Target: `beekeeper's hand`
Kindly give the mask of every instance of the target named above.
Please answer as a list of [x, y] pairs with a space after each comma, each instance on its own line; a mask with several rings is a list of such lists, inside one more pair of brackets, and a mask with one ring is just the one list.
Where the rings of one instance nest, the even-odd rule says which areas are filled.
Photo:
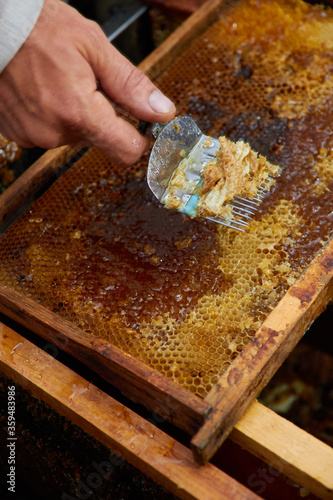
[[134, 163], [148, 147], [148, 139], [141, 136], [133, 126], [121, 118], [117, 117], [112, 106], [101, 90], [113, 101], [141, 120], [152, 122], [163, 122], [172, 119], [176, 111], [173, 103], [158, 90], [152, 82], [113, 47], [97, 24], [84, 18], [76, 10], [59, 0], [45, 0], [43, 9], [32, 32], [24, 44], [0, 75], [0, 133], [24, 147], [38, 146], [47, 149], [66, 144], [82, 143], [96, 145], [110, 158], [118, 163], [126, 165]]

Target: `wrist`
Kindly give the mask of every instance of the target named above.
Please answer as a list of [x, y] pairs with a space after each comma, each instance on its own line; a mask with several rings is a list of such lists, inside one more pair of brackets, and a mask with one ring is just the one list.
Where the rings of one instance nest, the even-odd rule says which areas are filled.
[[0, 0], [0, 9], [1, 13], [0, 20], [0, 73], [4, 69], [27, 39], [34, 27], [41, 12], [43, 6], [44, 0], [24, 0], [24, 2], [20, 0]]

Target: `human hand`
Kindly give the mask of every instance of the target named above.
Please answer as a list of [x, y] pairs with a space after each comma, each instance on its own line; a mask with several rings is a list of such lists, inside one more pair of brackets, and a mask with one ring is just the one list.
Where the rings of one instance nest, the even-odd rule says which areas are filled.
[[175, 106], [155, 86], [152, 82], [113, 47], [97, 24], [84, 18], [76, 10], [59, 0], [46, 0], [36, 25], [25, 43], [0, 75], [0, 132], [23, 147], [37, 146], [48, 149], [67, 144], [83, 143], [96, 145], [111, 159], [119, 164], [129, 165], [137, 161], [150, 142], [125, 120], [117, 116], [108, 98], [139, 119], [150, 122], [164, 122], [172, 119], [175, 113]]

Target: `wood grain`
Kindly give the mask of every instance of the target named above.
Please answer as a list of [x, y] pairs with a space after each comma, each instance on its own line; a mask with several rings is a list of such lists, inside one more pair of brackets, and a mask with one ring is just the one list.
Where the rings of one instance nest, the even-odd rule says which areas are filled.
[[[215, 467], [208, 465], [199, 467], [194, 461], [189, 450], [86, 381], [71, 370], [0, 322], [0, 370], [38, 398], [46, 402], [58, 412], [64, 415], [92, 435], [101, 442], [120, 454], [138, 468], [168, 488], [180, 498], [216, 499], [231, 498], [257, 498]], [[333, 449], [255, 401], [246, 413], [236, 425], [230, 436], [238, 444], [266, 462], [269, 466], [281, 472], [319, 497], [325, 499], [332, 499], [333, 483]]]
[[333, 498], [333, 449], [327, 445], [259, 403], [255, 401], [237, 424], [229, 437], [241, 446], [249, 451], [254, 455], [263, 460], [271, 467], [279, 471], [320, 498], [329, 500]]
[[[253, 339], [228, 369], [206, 399], [202, 401], [156, 372], [112, 346], [94, 338], [86, 339], [80, 330], [27, 298], [5, 287], [1, 287], [1, 311], [79, 359], [92, 368], [133, 398], [138, 399], [150, 408], [190, 433], [195, 432], [203, 425], [191, 442], [197, 461], [206, 462], [229, 434], [233, 427], [296, 344], [314, 319], [318, 316], [332, 296], [332, 241], [289, 291], [255, 335]], [[209, 0], [188, 19], [157, 49], [138, 67], [154, 79], [200, 34], [221, 15], [230, 2], [221, 0]], [[0, 197], [0, 224], [7, 220], [19, 208], [66, 163], [76, 151], [70, 145], [47, 152]], [[212, 405], [215, 409], [210, 418], [206, 420]]]

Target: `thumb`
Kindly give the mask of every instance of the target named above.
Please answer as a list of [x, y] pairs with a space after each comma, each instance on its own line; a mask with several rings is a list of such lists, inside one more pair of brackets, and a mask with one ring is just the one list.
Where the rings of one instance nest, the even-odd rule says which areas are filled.
[[109, 98], [138, 118], [150, 122], [164, 122], [168, 121], [174, 117], [176, 110], [175, 105], [151, 82], [149, 78], [137, 68], [113, 47], [105, 36], [105, 43], [101, 44], [99, 51], [94, 51], [90, 56], [89, 62], [102, 90], [106, 93]]

